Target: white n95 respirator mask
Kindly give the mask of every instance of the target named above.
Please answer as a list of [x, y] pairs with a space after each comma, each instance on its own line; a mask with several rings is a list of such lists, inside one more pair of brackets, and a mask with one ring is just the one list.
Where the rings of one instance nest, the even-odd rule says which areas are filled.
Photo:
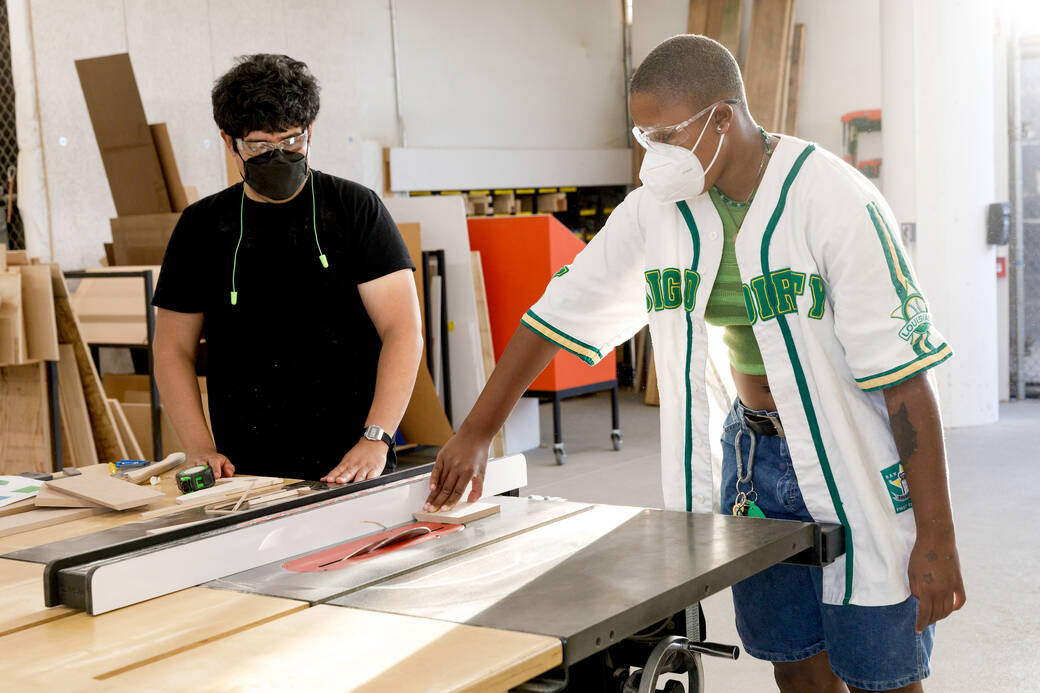
[[721, 135], [714, 156], [706, 169], [694, 152], [702, 139], [716, 107], [713, 107], [705, 124], [693, 147], [689, 149], [683, 147], [661, 143], [657, 143], [647, 149], [641, 167], [639, 175], [641, 181], [657, 199], [663, 203], [673, 203], [697, 197], [705, 191], [705, 176], [718, 158], [725, 135]]

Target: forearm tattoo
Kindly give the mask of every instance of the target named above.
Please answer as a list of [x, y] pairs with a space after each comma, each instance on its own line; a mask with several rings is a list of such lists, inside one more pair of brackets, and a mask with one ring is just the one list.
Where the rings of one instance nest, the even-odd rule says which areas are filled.
[[898, 410], [889, 416], [893, 437], [902, 462], [904, 466], [916, 451], [918, 446], [917, 433], [910, 419], [905, 402], [901, 403]]

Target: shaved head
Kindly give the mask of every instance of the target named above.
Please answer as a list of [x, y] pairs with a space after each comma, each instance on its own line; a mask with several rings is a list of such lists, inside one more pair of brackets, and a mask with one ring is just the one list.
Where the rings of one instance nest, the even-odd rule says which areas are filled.
[[730, 52], [720, 43], [703, 35], [683, 34], [668, 39], [654, 48], [633, 74], [631, 82], [631, 92], [651, 95], [659, 99], [686, 103], [696, 111], [718, 101], [726, 99], [738, 99], [745, 104], [744, 88], [738, 64]]

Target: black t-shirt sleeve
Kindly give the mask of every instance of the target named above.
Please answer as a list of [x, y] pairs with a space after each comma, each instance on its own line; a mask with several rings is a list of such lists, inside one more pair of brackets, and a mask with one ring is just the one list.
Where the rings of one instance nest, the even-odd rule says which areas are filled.
[[402, 237], [389, 213], [377, 195], [370, 190], [366, 194], [359, 196], [357, 211], [358, 245], [354, 254], [356, 283], [361, 284], [400, 270], [415, 268]]
[[203, 284], [199, 279], [199, 254], [204, 251], [193, 240], [198, 231], [193, 209], [184, 210], [173, 231], [165, 253], [152, 302], [154, 306], [181, 313], [200, 313], [204, 311], [204, 291]]

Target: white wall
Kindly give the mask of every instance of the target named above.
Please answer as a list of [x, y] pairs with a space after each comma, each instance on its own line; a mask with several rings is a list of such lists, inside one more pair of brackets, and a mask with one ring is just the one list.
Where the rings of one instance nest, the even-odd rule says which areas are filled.
[[[22, 199], [23, 213], [30, 221], [26, 239], [33, 254], [58, 260], [67, 269], [96, 265], [110, 236], [108, 220], [115, 211], [74, 66], [76, 59], [129, 51], [149, 122], [167, 122], [183, 180], [206, 196], [224, 187], [224, 155], [212, 120], [209, 94], [213, 81], [231, 66], [235, 55], [259, 52], [287, 53], [308, 63], [322, 85], [322, 109], [315, 126], [314, 167], [377, 187], [381, 185], [381, 147], [400, 144], [395, 111], [393, 58], [388, 0], [183, 0], [163, 2], [156, 0], [7, 0], [11, 10], [15, 78], [36, 87], [40, 110], [32, 110], [32, 89], [19, 89], [19, 135], [26, 143], [18, 187], [31, 193]], [[410, 145], [430, 147], [625, 147], [620, 5], [616, 0], [576, 0], [563, 4], [548, 0], [469, 2], [462, 0], [397, 0], [403, 117]]]

